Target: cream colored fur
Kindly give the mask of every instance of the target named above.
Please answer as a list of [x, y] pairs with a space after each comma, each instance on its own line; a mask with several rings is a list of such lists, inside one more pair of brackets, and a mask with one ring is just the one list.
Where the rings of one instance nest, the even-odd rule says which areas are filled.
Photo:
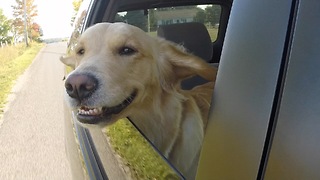
[[[163, 39], [151, 37], [138, 28], [124, 23], [100, 23], [88, 29], [83, 33], [75, 50], [70, 56], [61, 58], [61, 61], [76, 69], [71, 73], [89, 73], [94, 75], [99, 81], [99, 87], [86, 102], [88, 106], [96, 107], [103, 106], [114, 106], [118, 104], [128, 97], [133, 90], [137, 90], [137, 95], [133, 102], [126, 108], [118, 114], [114, 114], [111, 118], [99, 125], [105, 125], [120, 118], [129, 117], [145, 134], [158, 149], [184, 174], [193, 178], [204, 134], [205, 125], [206, 125], [213, 87], [217, 69], [210, 66], [203, 60], [184, 51], [183, 48]], [[198, 75], [212, 82], [199, 86], [189, 91], [181, 90], [180, 85], [181, 81], [194, 75]], [[125, 47], [129, 47], [137, 51], [133, 54], [124, 56], [119, 54], [119, 49]], [[68, 98], [72, 108], [78, 108], [76, 102], [72, 98]], [[83, 48], [85, 54], [81, 55], [76, 53]]]

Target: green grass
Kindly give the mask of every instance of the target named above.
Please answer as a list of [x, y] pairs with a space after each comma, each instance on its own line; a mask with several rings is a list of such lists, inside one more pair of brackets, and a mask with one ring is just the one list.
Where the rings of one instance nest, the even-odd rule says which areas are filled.
[[9, 46], [1, 48], [0, 49], [0, 114], [3, 113], [3, 108], [6, 102], [7, 97], [10, 92], [15, 80], [19, 77], [18, 76], [22, 74], [25, 70], [31, 63], [39, 51], [43, 46], [43, 44], [33, 43], [28, 47], [26, 47], [22, 44], [15, 46]]
[[112, 125], [106, 128], [106, 135], [110, 137], [111, 144], [115, 151], [121, 156], [124, 161], [125, 165], [129, 167], [131, 172], [135, 179], [180, 179], [175, 173], [166, 163], [155, 151], [150, 145], [133, 126], [127, 119], [122, 119]]
[[211, 41], [214, 42], [216, 40], [218, 32], [218, 29], [216, 28], [209, 28], [207, 29], [209, 34], [211, 38]]

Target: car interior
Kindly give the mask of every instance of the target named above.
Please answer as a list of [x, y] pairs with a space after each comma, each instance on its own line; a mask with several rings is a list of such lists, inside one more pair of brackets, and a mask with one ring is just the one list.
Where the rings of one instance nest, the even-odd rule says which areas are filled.
[[[204, 24], [195, 22], [189, 23], [173, 24], [160, 26], [157, 30], [157, 36], [163, 38], [181, 45], [190, 53], [200, 57], [211, 65], [214, 65], [218, 66], [218, 63], [212, 63], [213, 52], [212, 43], [210, 36]], [[197, 76], [184, 80], [181, 85], [182, 88], [187, 90], [192, 88], [198, 85], [206, 83], [207, 81], [199, 76]]]

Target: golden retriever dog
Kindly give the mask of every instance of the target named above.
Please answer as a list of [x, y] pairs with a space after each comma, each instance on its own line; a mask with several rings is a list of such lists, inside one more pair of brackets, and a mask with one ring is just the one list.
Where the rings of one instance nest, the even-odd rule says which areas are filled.
[[[174, 166], [184, 174], [189, 174], [196, 171], [196, 166], [203, 138], [217, 69], [209, 65], [203, 60], [185, 51], [182, 47], [163, 39], [151, 37], [139, 28], [123, 23], [101, 23], [88, 28], [81, 36], [75, 49], [69, 56], [60, 58], [63, 63], [76, 69], [67, 76], [65, 84], [69, 105], [77, 112], [77, 120], [83, 124], [91, 124], [104, 126], [116, 121], [121, 118], [129, 117]], [[184, 90], [180, 88], [181, 81], [197, 74], [210, 82], [196, 87], [191, 90]]]

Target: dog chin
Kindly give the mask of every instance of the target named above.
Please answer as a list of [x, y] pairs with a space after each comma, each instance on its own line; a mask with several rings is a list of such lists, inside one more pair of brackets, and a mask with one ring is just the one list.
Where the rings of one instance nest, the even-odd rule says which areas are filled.
[[90, 129], [93, 128], [102, 128], [106, 126], [110, 125], [116, 122], [117, 120], [113, 118], [109, 117], [102, 117], [104, 118], [95, 119], [91, 121], [84, 121], [78, 118], [77, 119], [77, 123], [83, 127]]

